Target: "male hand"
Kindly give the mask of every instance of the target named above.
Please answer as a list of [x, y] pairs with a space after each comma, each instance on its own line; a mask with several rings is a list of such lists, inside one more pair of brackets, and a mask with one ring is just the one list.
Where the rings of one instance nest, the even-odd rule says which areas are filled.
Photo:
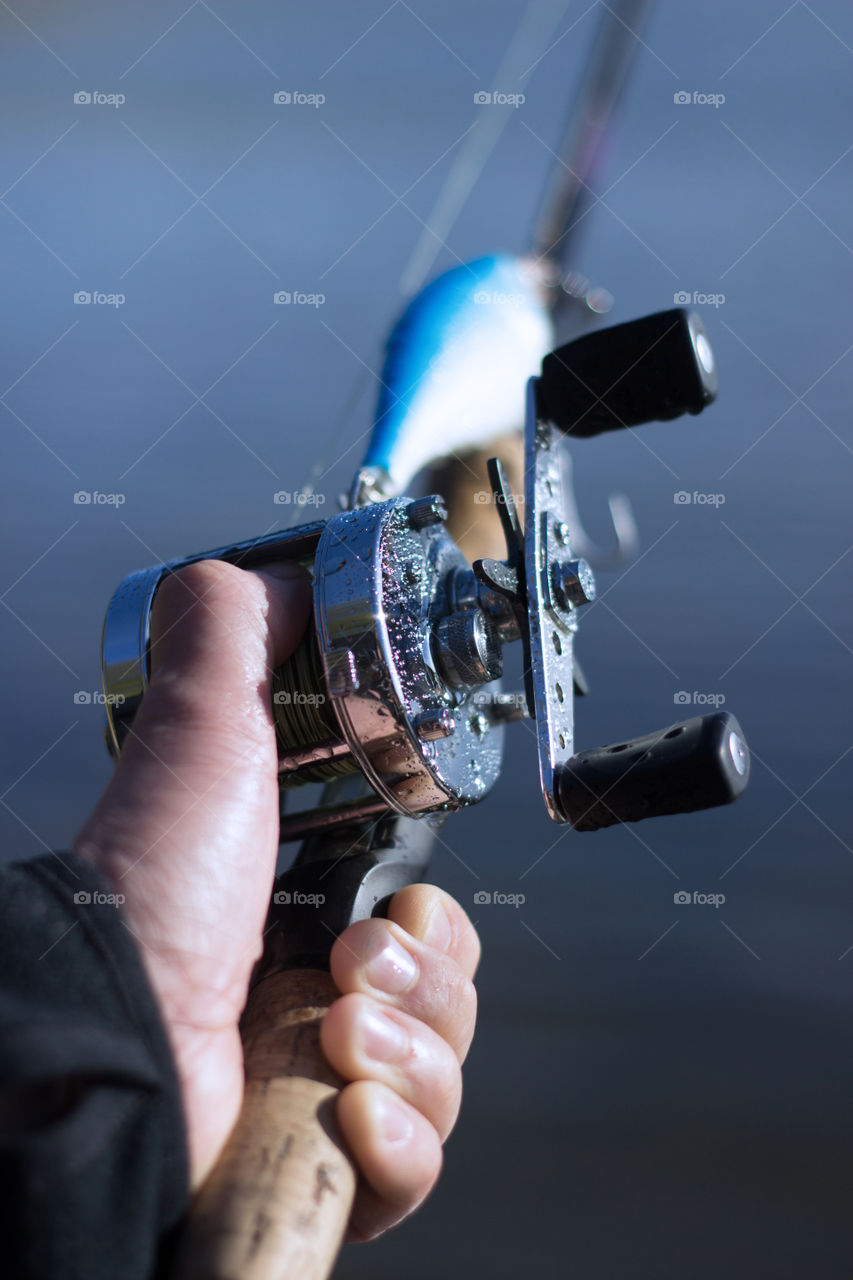
[[[210, 1171], [239, 1113], [243, 1094], [243, 1058], [238, 1026], [254, 964], [262, 952], [262, 933], [272, 888], [278, 845], [277, 749], [272, 714], [271, 672], [291, 655], [301, 639], [312, 608], [308, 576], [287, 564], [251, 573], [217, 560], [187, 566], [163, 581], [152, 614], [152, 681], [110, 784], [74, 847], [125, 895], [124, 920], [137, 939], [170, 1036], [182, 1087], [194, 1189]], [[372, 919], [352, 925], [334, 945], [331, 972], [342, 995], [328, 1011], [322, 1029], [322, 1049], [347, 1084], [338, 1098], [338, 1122], [361, 1176], [350, 1227], [350, 1239], [369, 1239], [407, 1215], [426, 1197], [441, 1169], [441, 1145], [456, 1120], [461, 1092], [461, 1067], [473, 1033], [476, 1000], [472, 979], [479, 957], [479, 940], [461, 907], [436, 887], [413, 886], [394, 896], [387, 920]]]

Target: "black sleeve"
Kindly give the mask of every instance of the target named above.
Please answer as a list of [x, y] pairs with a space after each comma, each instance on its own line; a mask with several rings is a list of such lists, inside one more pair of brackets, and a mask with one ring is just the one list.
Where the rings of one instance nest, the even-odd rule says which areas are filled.
[[63, 852], [0, 870], [0, 1272], [10, 1280], [142, 1280], [164, 1274], [189, 1193], [186, 1141], [178, 1081], [165, 1029], [133, 938], [123, 923], [112, 888], [80, 858]]

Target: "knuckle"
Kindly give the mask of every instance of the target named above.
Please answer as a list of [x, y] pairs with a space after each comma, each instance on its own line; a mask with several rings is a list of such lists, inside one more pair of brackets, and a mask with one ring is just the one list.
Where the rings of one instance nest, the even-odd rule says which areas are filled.
[[192, 600], [225, 589], [230, 592], [245, 576], [244, 572], [235, 566], [221, 560], [202, 560], [182, 567], [167, 574], [158, 588], [156, 603], [165, 608], [176, 604], [185, 606], [188, 595]]
[[462, 930], [464, 934], [464, 941], [470, 950], [472, 959], [472, 963], [474, 970], [478, 966], [482, 952], [482, 948], [480, 939], [476, 929], [466, 913], [463, 912], [463, 923]]
[[431, 1003], [435, 1006], [440, 1024], [452, 1038], [454, 1043], [469, 1034], [473, 1027], [476, 1018], [477, 1004], [477, 993], [473, 983], [459, 968], [455, 963], [449, 962], [437, 986], [433, 990]]
[[436, 1065], [434, 1074], [429, 1084], [429, 1106], [427, 1110], [428, 1118], [433, 1118], [443, 1140], [455, 1123], [460, 1109], [462, 1093], [462, 1077], [460, 1064], [450, 1049]]
[[364, 1015], [373, 1003], [366, 995], [356, 992], [351, 992], [339, 996], [330, 1007], [324, 1020], [330, 1025], [335, 1025], [348, 1034]]

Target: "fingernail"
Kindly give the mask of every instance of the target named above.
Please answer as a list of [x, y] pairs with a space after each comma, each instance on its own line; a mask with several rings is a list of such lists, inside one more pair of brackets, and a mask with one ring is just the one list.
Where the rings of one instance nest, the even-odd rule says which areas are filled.
[[388, 994], [399, 994], [411, 986], [418, 974], [418, 967], [413, 957], [383, 928], [378, 928], [368, 942], [366, 957], [366, 976], [371, 986]]
[[363, 1051], [371, 1059], [382, 1062], [391, 1062], [400, 1060], [406, 1054], [409, 1044], [408, 1037], [402, 1027], [397, 1023], [376, 1010], [368, 1009], [362, 1016], [359, 1025]]
[[442, 906], [437, 903], [434, 907], [428, 921], [424, 938], [426, 944], [441, 952], [446, 953], [449, 949], [453, 939], [453, 930], [448, 915]]
[[398, 1144], [409, 1140], [414, 1132], [411, 1117], [405, 1109], [394, 1101], [393, 1097], [384, 1093], [378, 1101], [379, 1120], [384, 1138], [390, 1144]]

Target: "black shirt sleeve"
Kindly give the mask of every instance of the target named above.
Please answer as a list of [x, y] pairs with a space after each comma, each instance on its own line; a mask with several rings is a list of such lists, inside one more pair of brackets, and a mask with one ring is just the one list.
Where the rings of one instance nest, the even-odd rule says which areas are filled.
[[133, 937], [123, 923], [113, 888], [76, 855], [62, 852], [0, 870], [0, 1273], [12, 1280], [146, 1280], [164, 1274], [189, 1197], [188, 1164], [180, 1090], [166, 1032]]

